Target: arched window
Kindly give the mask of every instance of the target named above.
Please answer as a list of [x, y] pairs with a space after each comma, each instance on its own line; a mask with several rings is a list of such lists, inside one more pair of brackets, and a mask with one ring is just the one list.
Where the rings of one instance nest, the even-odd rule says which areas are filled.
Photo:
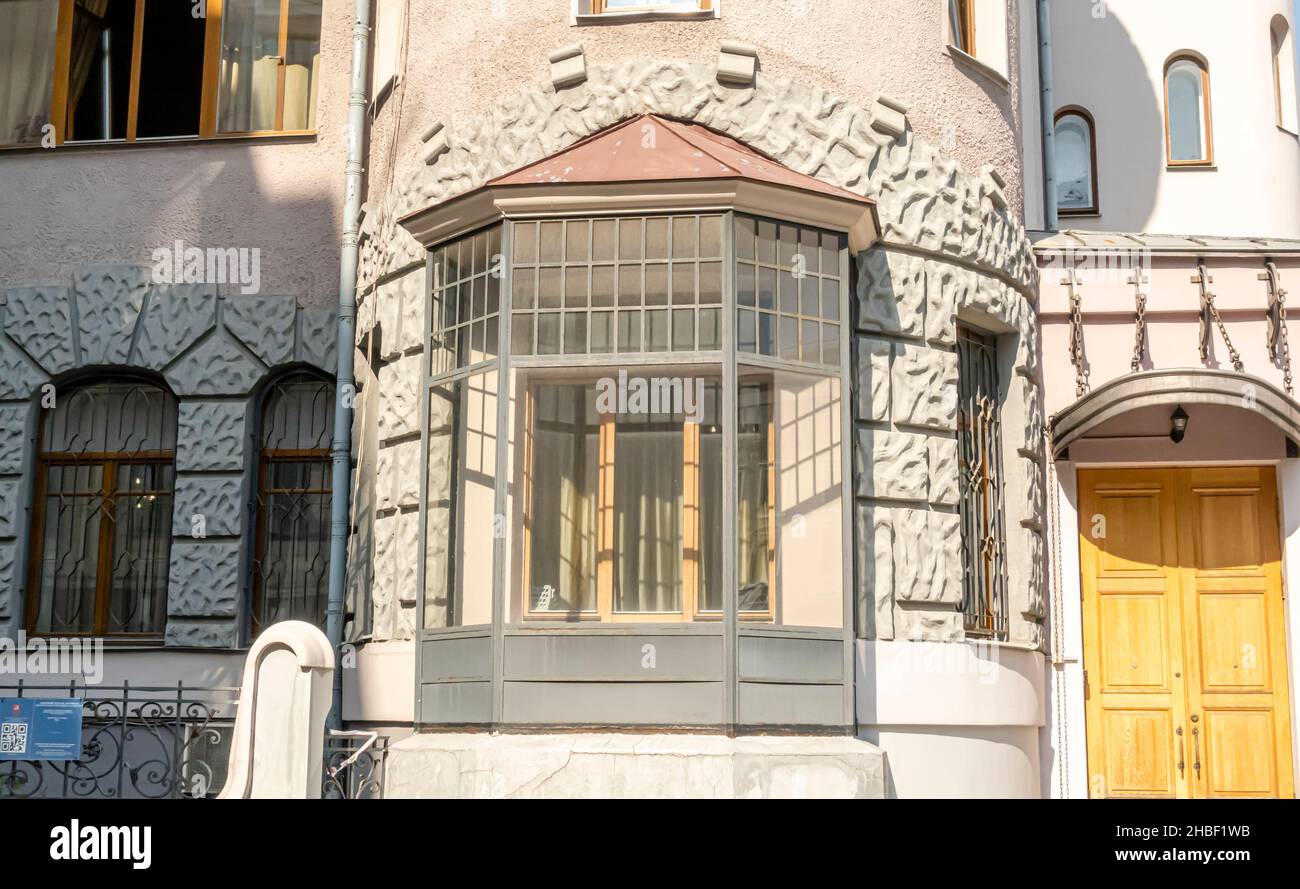
[[1165, 70], [1165, 101], [1168, 162], [1171, 166], [1186, 165], [1209, 165], [1213, 163], [1212, 130], [1210, 112], [1210, 87], [1208, 69], [1202, 61], [1190, 56], [1177, 56], [1168, 63]]
[[333, 434], [334, 384], [312, 372], [298, 371], [280, 378], [269, 387], [263, 402], [259, 435], [260, 452], [257, 505], [257, 545], [254, 562], [253, 632], [278, 621], [294, 619], [324, 625], [328, 583], [331, 479], [330, 448]]
[[177, 409], [173, 394], [147, 381], [127, 379], [101, 381], [57, 393], [54, 404], [42, 411], [27, 619], [28, 631], [41, 634], [149, 637], [161, 637], [165, 624], [171, 539]]
[[1277, 126], [1294, 133], [1298, 131], [1297, 120], [1296, 80], [1297, 74], [1292, 32], [1289, 24], [1284, 16], [1278, 15], [1273, 18], [1270, 28], [1276, 121]]
[[1066, 108], [1056, 112], [1055, 131], [1057, 170], [1057, 202], [1060, 212], [1067, 214], [1091, 214], [1099, 211], [1094, 118], [1086, 111], [1079, 108]]

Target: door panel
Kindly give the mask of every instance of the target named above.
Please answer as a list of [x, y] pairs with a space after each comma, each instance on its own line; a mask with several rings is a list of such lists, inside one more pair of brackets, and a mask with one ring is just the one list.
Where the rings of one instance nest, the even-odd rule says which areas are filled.
[[1185, 774], [1178, 771], [1178, 728], [1185, 723], [1179, 642], [1177, 632], [1179, 603], [1177, 561], [1177, 537], [1174, 513], [1176, 494], [1169, 477], [1126, 471], [1101, 473], [1080, 471], [1081, 560], [1084, 583], [1085, 658], [1091, 795], [1114, 797], [1172, 797], [1185, 794]]
[[1275, 477], [1271, 467], [1079, 471], [1079, 483], [1089, 761], [1093, 796], [1290, 796], [1294, 794]]

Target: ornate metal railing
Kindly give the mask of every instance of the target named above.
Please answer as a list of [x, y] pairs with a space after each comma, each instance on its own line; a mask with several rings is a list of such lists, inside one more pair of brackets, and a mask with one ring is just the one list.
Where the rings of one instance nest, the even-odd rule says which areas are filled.
[[332, 732], [326, 737], [322, 797], [328, 799], [381, 799], [383, 790], [383, 770], [387, 751], [388, 739], [371, 732]]
[[176, 686], [136, 686], [125, 682], [119, 686], [89, 686], [79, 682], [57, 685], [41, 685], [18, 680], [15, 684], [0, 684], [0, 698], [45, 697], [81, 698], [83, 702], [82, 751], [79, 761], [24, 760], [0, 761], [0, 798], [112, 798], [125, 799], [200, 798], [214, 795], [222, 787], [239, 688]]

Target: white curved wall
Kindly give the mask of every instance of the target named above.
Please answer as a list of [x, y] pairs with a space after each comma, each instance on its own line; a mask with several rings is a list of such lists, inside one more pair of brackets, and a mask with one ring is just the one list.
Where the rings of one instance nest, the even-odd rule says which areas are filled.
[[[1276, 15], [1283, 15], [1295, 28], [1293, 0], [1242, 0], [1228, 5], [1216, 0], [1179, 0], [1178, 4], [1133, 0], [1108, 0], [1103, 4], [1065, 0], [1051, 0], [1055, 109], [1074, 104], [1088, 109], [1096, 119], [1100, 216], [1062, 216], [1060, 228], [1209, 235], [1300, 238], [1300, 136], [1277, 125], [1270, 25]], [[1179, 51], [1193, 51], [1209, 61], [1215, 169], [1165, 167], [1163, 76], [1166, 60]], [[1295, 77], [1295, 60], [1287, 59], [1283, 76]], [[1037, 155], [1036, 140], [1026, 139], [1027, 152]]]

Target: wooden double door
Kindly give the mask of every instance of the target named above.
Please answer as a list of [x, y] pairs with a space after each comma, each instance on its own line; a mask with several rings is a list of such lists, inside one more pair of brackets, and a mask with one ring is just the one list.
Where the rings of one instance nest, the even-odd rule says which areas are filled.
[[1294, 795], [1287, 666], [1276, 481], [1272, 467], [1080, 470], [1079, 492], [1086, 710], [1090, 795], [1094, 797], [1289, 797]]

